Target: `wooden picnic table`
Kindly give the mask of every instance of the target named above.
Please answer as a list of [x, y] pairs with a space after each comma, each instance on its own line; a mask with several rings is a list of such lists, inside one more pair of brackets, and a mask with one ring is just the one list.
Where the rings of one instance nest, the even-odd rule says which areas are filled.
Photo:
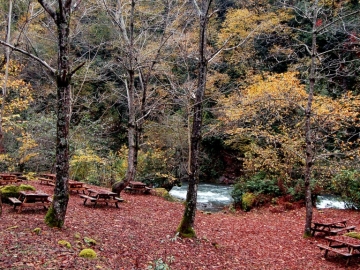
[[22, 212], [23, 207], [30, 207], [41, 206], [47, 209], [48, 206], [50, 206], [52, 201], [48, 194], [45, 193], [41, 191], [20, 191], [19, 194], [19, 198], [11, 197], [9, 199], [13, 204], [15, 210], [17, 206], [19, 206], [18, 213]]
[[84, 206], [88, 200], [94, 204], [94, 209], [97, 203], [104, 203], [107, 205], [110, 203], [115, 203], [116, 207], [119, 208], [118, 206], [118, 202], [120, 202], [125, 201], [121, 198], [116, 197], [117, 194], [113, 192], [106, 190], [100, 189], [94, 190], [96, 189], [87, 189], [88, 195], [82, 194], [79, 196], [84, 199]]
[[53, 187], [55, 184], [55, 179], [46, 178], [42, 177], [39, 177], [38, 179], [40, 182], [40, 184], [52, 185]]
[[126, 193], [150, 193], [151, 188], [147, 187], [145, 183], [137, 181], [130, 181], [129, 184], [124, 190]]
[[346, 264], [348, 264], [351, 258], [356, 256], [360, 256], [360, 240], [355, 238], [343, 235], [339, 235], [335, 236], [329, 236], [324, 238], [329, 241], [327, 245], [318, 244], [317, 246], [321, 249], [319, 250], [325, 250], [324, 256], [326, 259], [329, 251], [330, 251], [341, 255], [347, 258]]
[[16, 175], [7, 173], [1, 173], [0, 176], [0, 185], [5, 185], [15, 183], [16, 183], [20, 180], [18, 180]]
[[312, 233], [312, 236], [314, 236], [316, 232], [323, 233], [326, 235], [335, 235], [341, 232], [348, 232], [355, 229], [357, 227], [353, 226], [347, 226], [347, 220], [345, 219], [343, 220], [330, 220], [318, 221], [314, 221], [311, 229]]
[[48, 173], [44, 173], [39, 175], [42, 176], [44, 178], [46, 178], [51, 179], [55, 181], [56, 179], [56, 174]]
[[26, 176], [25, 175], [24, 177], [22, 172], [11, 172], [10, 174], [16, 175], [16, 176], [19, 181], [22, 180], [27, 180]]
[[81, 182], [73, 180], [69, 180], [68, 183], [69, 188], [69, 192], [77, 191], [75, 192], [79, 193], [77, 192], [82, 191], [85, 195], [85, 191], [87, 190], [87, 187], [85, 187], [83, 182]]

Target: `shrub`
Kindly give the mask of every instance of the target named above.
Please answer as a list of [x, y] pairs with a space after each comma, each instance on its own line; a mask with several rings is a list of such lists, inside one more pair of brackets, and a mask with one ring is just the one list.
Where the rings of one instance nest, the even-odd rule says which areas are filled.
[[34, 186], [21, 184], [21, 185], [18, 186], [14, 185], [7, 185], [1, 188], [0, 191], [2, 194], [4, 198], [14, 197], [18, 197], [20, 191], [24, 191], [29, 190], [33, 191], [37, 190], [33, 187]]
[[169, 201], [173, 201], [175, 200], [169, 193], [165, 188], [155, 188], [153, 191], [156, 196], [162, 197]]
[[360, 209], [360, 172], [356, 170], [343, 170], [334, 177], [332, 182], [333, 192], [341, 196], [346, 203], [348, 208], [353, 208]]
[[[266, 202], [262, 200], [265, 199], [270, 201], [272, 197], [276, 197], [281, 195], [281, 192], [277, 184], [277, 179], [268, 179], [265, 173], [261, 172], [248, 179], [241, 178], [238, 183], [235, 184], [231, 195], [234, 200], [235, 205], [241, 205], [243, 200], [243, 195], [247, 193], [251, 193], [255, 195], [255, 197], [259, 197], [258, 204], [262, 204]], [[267, 195], [265, 196], [258, 196], [260, 195]]]
[[248, 193], [243, 194], [242, 199], [242, 209], [245, 211], [249, 211], [253, 207], [255, 202], [256, 196], [252, 193], [246, 192]]

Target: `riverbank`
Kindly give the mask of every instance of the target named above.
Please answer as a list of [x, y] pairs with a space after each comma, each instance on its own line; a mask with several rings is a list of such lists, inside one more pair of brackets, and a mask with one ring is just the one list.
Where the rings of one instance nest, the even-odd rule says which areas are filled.
[[[170, 264], [170, 256], [174, 260], [171, 264], [171, 269], [181, 270], [238, 269], [360, 269], [360, 259], [354, 259], [347, 268], [344, 258], [334, 257], [324, 261], [323, 254], [315, 244], [325, 243], [324, 239], [318, 237], [306, 239], [302, 237], [305, 218], [305, 208], [279, 213], [264, 209], [233, 213], [221, 212], [210, 214], [197, 211], [195, 226], [198, 238], [194, 239], [183, 239], [176, 237], [175, 231], [183, 215], [183, 205], [178, 202], [168, 202], [162, 198], [151, 195], [138, 195], [122, 194], [125, 200], [118, 209], [113, 206], [100, 206], [95, 208], [83, 205], [83, 201], [77, 194], [73, 194], [70, 198], [64, 229], [49, 229], [43, 222], [45, 211], [41, 209], [35, 210], [25, 210], [18, 215], [9, 205], [3, 205], [3, 215], [0, 222], [0, 269], [97, 269], [116, 270], [145, 269], [156, 260], [162, 259]], [[348, 224], [357, 226], [360, 230], [360, 212], [332, 209], [318, 210], [314, 209], [314, 218], [320, 219], [330, 217], [349, 220]], [[85, 240], [85, 236], [95, 240], [96, 244], [90, 247], [97, 252], [97, 259], [91, 260], [78, 257], [79, 250], [90, 245]], [[52, 193], [52, 187], [32, 183], [37, 189]], [[71, 245], [70, 249], [58, 244], [58, 240], [67, 240]], [[41, 231], [33, 231], [37, 227]]]

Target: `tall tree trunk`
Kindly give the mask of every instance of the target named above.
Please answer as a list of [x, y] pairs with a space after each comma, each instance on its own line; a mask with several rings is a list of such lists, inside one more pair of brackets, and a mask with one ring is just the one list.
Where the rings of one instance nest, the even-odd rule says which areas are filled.
[[[4, 109], [6, 100], [7, 88], [7, 84], [9, 68], [10, 54], [10, 48], [6, 46], [6, 63], [5, 70], [4, 83], [2, 91], [2, 101], [0, 109], [0, 154], [6, 153], [5, 152], [4, 140], [3, 127], [3, 123]], [[7, 31], [6, 42], [10, 43], [11, 28], [12, 14], [12, 5], [13, 1], [9, 0], [9, 4], [8, 21]]]
[[64, 223], [69, 199], [68, 183], [69, 169], [69, 133], [70, 111], [70, 85], [72, 73], [70, 69], [69, 52], [69, 33], [71, 9], [71, 0], [58, 0], [58, 7], [55, 12], [44, 0], [38, 0], [39, 2], [55, 21], [57, 27], [58, 41], [58, 65], [56, 73], [57, 93], [58, 102], [57, 123], [56, 161], [56, 179], [53, 202], [45, 218], [45, 222], [52, 227], [62, 227]]
[[[128, 85], [127, 89], [128, 107], [129, 116], [128, 125], [128, 166], [126, 174], [125, 182], [127, 183], [135, 179], [137, 160], [137, 151], [136, 147], [137, 131], [136, 123], [135, 94], [135, 72], [134, 68], [135, 62], [134, 33], [134, 24], [135, 0], [131, 0], [131, 10], [130, 25], [128, 43], [128, 54], [129, 56], [127, 69], [128, 73]], [[126, 33], [126, 30], [123, 31]]]
[[318, 2], [317, 0], [314, 5], [315, 5], [313, 17], [311, 53], [311, 61], [309, 75], [309, 86], [308, 99], [307, 106], [305, 110], [305, 136], [306, 152], [305, 169], [304, 176], [305, 192], [306, 212], [306, 216], [304, 234], [306, 236], [311, 236], [311, 226], [313, 214], [313, 209], [310, 180], [311, 181], [312, 168], [314, 160], [314, 144], [312, 136], [311, 122], [312, 114], [312, 105], [314, 93], [316, 74], [316, 58], [317, 50], [316, 52], [317, 42], [317, 28], [316, 24], [318, 17], [318, 10], [317, 6]]
[[137, 159], [137, 142], [136, 144], [137, 136], [136, 118], [135, 111], [135, 101], [134, 70], [128, 70], [129, 79], [128, 92], [127, 94], [128, 102], [129, 117], [128, 124], [128, 166], [125, 181], [127, 182], [132, 181], [135, 179]]
[[189, 182], [183, 217], [178, 228], [179, 234], [184, 237], [195, 237], [196, 235], [194, 227], [197, 199], [197, 194], [199, 179], [199, 157], [201, 140], [203, 104], [205, 90], [206, 88], [206, 81], [208, 60], [206, 58], [206, 42], [207, 38], [206, 34], [208, 22], [208, 16], [209, 8], [211, 4], [212, 0], [205, 0], [201, 2], [199, 7], [196, 1], [194, 0], [195, 7], [198, 9], [200, 20], [199, 53], [199, 70], [198, 81], [196, 93], [195, 102], [193, 109], [193, 123], [191, 132], [190, 157], [190, 167], [188, 172], [189, 176]]

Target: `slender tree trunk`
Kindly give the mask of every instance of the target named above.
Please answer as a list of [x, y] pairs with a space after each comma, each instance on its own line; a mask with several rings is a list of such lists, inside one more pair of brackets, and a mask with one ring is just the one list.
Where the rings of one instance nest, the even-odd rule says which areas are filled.
[[0, 218], [2, 215], [2, 194], [0, 190]]
[[311, 192], [311, 184], [310, 186], [311, 179], [312, 169], [314, 157], [314, 147], [312, 135], [311, 123], [312, 109], [312, 105], [314, 93], [316, 74], [316, 58], [317, 50], [316, 52], [317, 42], [317, 30], [316, 23], [318, 18], [317, 13], [318, 12], [317, 5], [317, 0], [315, 6], [313, 17], [312, 41], [311, 50], [311, 61], [309, 75], [309, 89], [307, 106], [305, 110], [305, 134], [306, 154], [304, 179], [305, 189], [306, 215], [304, 234], [306, 236], [311, 236], [311, 226], [313, 214], [313, 208]]
[[189, 182], [185, 206], [184, 214], [178, 229], [179, 234], [184, 237], [195, 237], [194, 225], [195, 219], [197, 199], [197, 194], [199, 179], [199, 158], [201, 139], [202, 123], [203, 103], [206, 86], [206, 81], [208, 60], [206, 58], [206, 42], [207, 38], [206, 34], [208, 22], [208, 13], [211, 2], [211, 0], [206, 0], [201, 2], [201, 7], [198, 7], [196, 0], [194, 3], [198, 10], [200, 17], [200, 26], [199, 49], [199, 68], [198, 83], [196, 92], [195, 103], [193, 109], [193, 123], [191, 132], [190, 159], [190, 167], [188, 172], [189, 176]]
[[[4, 140], [3, 127], [3, 121], [4, 109], [6, 100], [7, 88], [8, 73], [9, 69], [10, 53], [10, 48], [6, 46], [6, 63], [5, 70], [4, 83], [2, 91], [2, 101], [0, 109], [0, 154], [6, 153], [5, 152]], [[13, 1], [9, 0], [8, 24], [7, 30], [6, 43], [10, 43], [11, 28], [12, 14], [12, 5]]]
[[137, 162], [136, 145], [136, 139], [137, 135], [136, 131], [137, 127], [136, 127], [135, 104], [135, 100], [134, 71], [129, 69], [128, 73], [129, 77], [128, 94], [128, 108], [129, 112], [128, 131], [128, 166], [126, 176], [126, 182], [133, 181], [135, 178], [136, 170], [135, 166]]

